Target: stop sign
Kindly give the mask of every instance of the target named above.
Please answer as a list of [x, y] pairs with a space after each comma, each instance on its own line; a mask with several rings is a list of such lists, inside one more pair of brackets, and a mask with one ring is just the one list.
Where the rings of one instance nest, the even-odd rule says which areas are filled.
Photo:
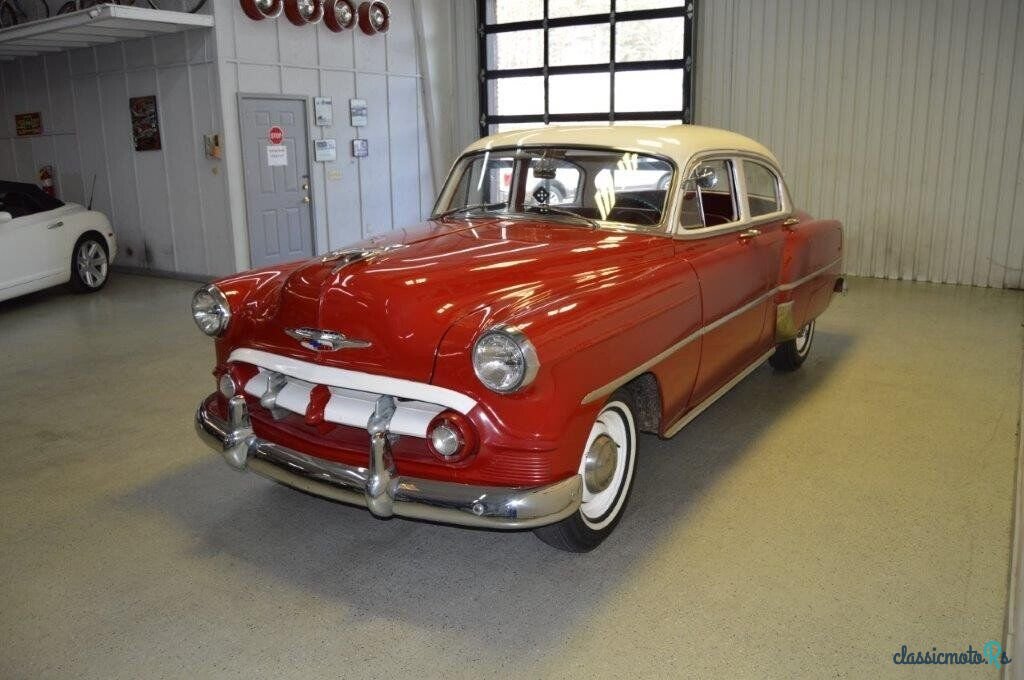
[[284, 133], [281, 127], [277, 126], [272, 126], [268, 131], [268, 138], [270, 143], [274, 145], [278, 145], [282, 143], [284, 139]]

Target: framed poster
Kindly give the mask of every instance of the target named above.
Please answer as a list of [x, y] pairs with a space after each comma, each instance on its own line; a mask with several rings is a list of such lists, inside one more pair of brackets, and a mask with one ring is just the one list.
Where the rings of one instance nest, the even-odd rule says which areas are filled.
[[161, 142], [156, 99], [154, 95], [130, 98], [129, 102], [131, 115], [135, 151], [161, 150]]
[[360, 99], [350, 99], [350, 118], [351, 126], [355, 127], [359, 127], [367, 125], [368, 119], [368, 110], [366, 100]]
[[329, 126], [333, 125], [333, 102], [332, 98], [322, 97], [314, 97], [314, 107], [316, 126]]
[[314, 149], [315, 161], [320, 162], [329, 162], [337, 160], [337, 150], [336, 139], [319, 139], [314, 141]]
[[30, 112], [32, 113], [15, 114], [16, 132], [16, 136], [33, 136], [42, 134], [41, 112]]

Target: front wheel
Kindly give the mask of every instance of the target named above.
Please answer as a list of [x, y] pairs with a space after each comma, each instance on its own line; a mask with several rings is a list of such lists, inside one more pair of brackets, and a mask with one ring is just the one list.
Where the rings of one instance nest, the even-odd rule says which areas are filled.
[[770, 357], [769, 362], [775, 369], [783, 371], [796, 371], [806, 359], [810, 351], [814, 335], [815, 321], [811, 320], [803, 327], [794, 338], [778, 345], [775, 353]]
[[79, 239], [75, 246], [72, 257], [71, 285], [76, 291], [86, 293], [95, 292], [103, 288], [108, 278], [109, 266], [109, 259], [106, 245], [99, 236], [85, 235]]
[[544, 542], [556, 548], [571, 552], [587, 552], [594, 549], [611, 534], [621, 517], [627, 503], [632, 486], [635, 470], [637, 429], [628, 394], [621, 391], [614, 394], [598, 415], [589, 434], [578, 472], [584, 480], [582, 502], [577, 512], [559, 523], [534, 530], [535, 534]]

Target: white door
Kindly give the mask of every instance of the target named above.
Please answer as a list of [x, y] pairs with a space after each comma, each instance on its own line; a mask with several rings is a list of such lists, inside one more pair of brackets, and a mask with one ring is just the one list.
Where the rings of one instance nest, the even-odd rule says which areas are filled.
[[66, 280], [70, 269], [70, 252], [65, 243], [64, 224], [58, 211], [33, 212], [32, 197], [8, 191], [0, 199], [0, 212], [10, 212], [15, 219], [0, 220], [0, 290], [39, 281], [55, 279]]
[[242, 97], [240, 110], [247, 216], [251, 264], [254, 268], [311, 257], [314, 251], [310, 202], [311, 198], [308, 154], [309, 142], [306, 117], [306, 102], [300, 99]]

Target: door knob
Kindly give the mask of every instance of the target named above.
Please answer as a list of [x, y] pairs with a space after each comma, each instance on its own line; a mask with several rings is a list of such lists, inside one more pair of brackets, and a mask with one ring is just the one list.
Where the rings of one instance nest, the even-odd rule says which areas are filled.
[[739, 234], [739, 238], [742, 240], [746, 240], [757, 236], [761, 234], [760, 230], [755, 228], [751, 228], [744, 231]]
[[310, 203], [310, 197], [307, 195], [306, 195], [302, 197], [302, 202], [307, 204]]
[[309, 189], [309, 185], [308, 183], [304, 183], [302, 186], [303, 191], [304, 190], [308, 190]]

